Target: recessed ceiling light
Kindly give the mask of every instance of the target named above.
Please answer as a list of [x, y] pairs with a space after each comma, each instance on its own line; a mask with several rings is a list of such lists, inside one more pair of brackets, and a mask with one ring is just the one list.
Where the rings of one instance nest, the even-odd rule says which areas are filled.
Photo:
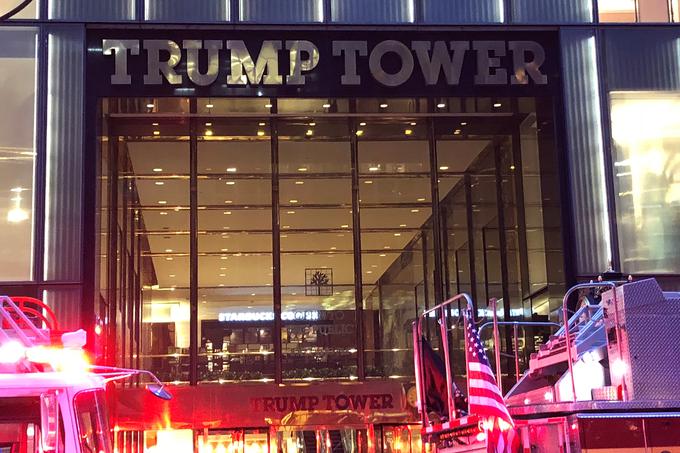
[[417, 201], [422, 202], [423, 202], [427, 199], [422, 197], [421, 198], [417, 198]]
[[176, 275], [174, 274], [169, 274], [169, 277], [172, 278], [176, 277]]
[[169, 253], [173, 252], [173, 249], [165, 249], [166, 254], [167, 253]]
[[223, 214], [226, 215], [230, 215], [233, 213], [230, 211], [224, 211]]
[[226, 252], [230, 250], [227, 248], [221, 248], [222, 253], [223, 252]]
[[511, 165], [510, 168], [510, 170], [515, 170], [516, 166], [515, 168], [515, 165]]
[[264, 126], [267, 124], [264, 122], [259, 122], [258, 125], [260, 126]]
[[232, 204], [232, 200], [225, 200], [224, 203], [227, 204]]
[[298, 203], [298, 200], [296, 199], [292, 199], [288, 201], [293, 204]]
[[221, 277], [225, 277], [226, 275], [227, 274], [222, 273], [218, 275]]
[[502, 104], [500, 103], [494, 103], [493, 106], [494, 108], [498, 108], [502, 107]]
[[411, 135], [413, 134], [413, 130], [409, 129], [406, 129], [404, 132], [405, 135]]
[[406, 227], [408, 225], [406, 224], [401, 224], [398, 226], [402, 227]]
[[237, 168], [233, 167], [230, 167], [225, 170], [228, 172], [233, 173], [237, 171]]
[[226, 256], [221, 256], [220, 259], [222, 260], [226, 260], [229, 258]]
[[311, 122], [310, 121], [309, 126], [313, 127], [317, 124], [315, 122]]
[[349, 228], [349, 225], [345, 224], [341, 225], [341, 228]]
[[287, 211], [287, 214], [291, 214], [291, 215], [296, 213], [294, 212], [296, 211]]
[[359, 125], [361, 126], [365, 126], [368, 124], [365, 122], [360, 122]]
[[364, 132], [363, 130], [357, 130], [356, 133], [357, 136], [362, 136]]
[[[256, 294], [255, 293], [251, 293], [251, 296], [255, 296]], [[251, 306], [251, 308], [252, 308], [252, 307]]]
[[312, 136], [314, 133], [315, 132], [311, 129], [308, 129], [306, 132], [306, 136]]
[[226, 185], [235, 185], [235, 181], [228, 181], [227, 180]]
[[297, 169], [297, 171], [302, 172], [306, 172], [308, 169], [305, 167], [301, 167]]
[[386, 257], [386, 254], [382, 253], [383, 254], [379, 254], [380, 257]]
[[304, 183], [304, 181], [295, 181], [295, 184], [298, 185], [303, 185]]
[[206, 122], [205, 125], [207, 127], [211, 127], [213, 123], [211, 122]]
[[173, 259], [173, 257], [166, 257], [165, 259], [168, 261], [172, 261]]
[[153, 168], [153, 171], [156, 172], [161, 172], [164, 170], [161, 168]]
[[153, 131], [153, 135], [157, 136], [160, 135], [160, 131]]
[[326, 109], [331, 107], [331, 104], [329, 103], [325, 103], [321, 106], [324, 108], [326, 108]]
[[155, 105], [152, 103], [147, 103], [146, 106], [147, 108], [152, 109], [153, 109]]
[[215, 106], [211, 103], [207, 103], [209, 104], [206, 104], [206, 108], [210, 109], [214, 107]]
[[364, 183], [367, 184], [371, 184], [374, 182], [371, 180], [365, 180]]
[[258, 130], [257, 132], [257, 136], [263, 136], [265, 135], [265, 131], [261, 130]]
[[374, 272], [369, 270], [365, 272], [368, 274], [372, 274]]
[[224, 267], [220, 267], [220, 270], [225, 270], [228, 268]]
[[411, 122], [410, 124], [411, 126], [415, 126], [418, 124], [415, 122]]
[[274, 106], [270, 103], [266, 103], [268, 104], [265, 104], [265, 108], [269, 108], [268, 109], [273, 107]]
[[152, 122], [152, 126], [159, 126], [159, 123], [158, 122], [154, 122], [153, 124]]
[[411, 213], [418, 213], [419, 211], [419, 209], [413, 209], [412, 208]]
[[382, 248], [387, 249], [391, 249], [391, 247], [389, 246], [385, 246]]
[[384, 109], [388, 107], [388, 104], [386, 103], [382, 103], [378, 106], [383, 109]]
[[160, 215], [168, 215], [168, 213], [166, 212], [160, 212]]
[[213, 131], [209, 129], [205, 131], [204, 135], [207, 136], [211, 136], [213, 135]]
[[156, 185], [160, 186], [165, 184], [164, 183], [163, 181], [156, 181], [155, 184]]
[[167, 201], [163, 200], [159, 200], [161, 201], [158, 201], [158, 204], [164, 205], [167, 204]]
[[439, 169], [440, 170], [444, 171], [449, 169], [449, 167], [447, 166], [440, 166]]
[[456, 129], [454, 132], [454, 135], [459, 135], [461, 134], [461, 130], [460, 129]]
[[378, 167], [372, 166], [374, 167], [369, 167], [369, 171], [376, 172], [374, 171], [379, 171], [379, 167]]
[[394, 236], [397, 237], [401, 236], [401, 233], [394, 233]]
[[337, 247], [334, 246], [329, 249], [333, 250], [337, 250]]
[[461, 126], [465, 126], [469, 123], [465, 122], [461, 122], [460, 124]]
[[439, 103], [436, 105], [438, 106], [436, 107], [441, 109], [446, 107], [446, 104], [444, 103]]

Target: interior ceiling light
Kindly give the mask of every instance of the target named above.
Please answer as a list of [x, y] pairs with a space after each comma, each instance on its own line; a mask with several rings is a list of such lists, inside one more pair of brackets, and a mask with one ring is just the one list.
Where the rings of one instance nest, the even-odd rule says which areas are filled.
[[147, 103], [146, 106], [147, 108], [152, 109], [156, 106], [152, 103]]
[[291, 215], [296, 213], [294, 212], [296, 211], [287, 211], [287, 214], [291, 214]]
[[360, 122], [359, 125], [361, 126], [365, 126], [368, 124], [365, 122]]
[[413, 134], [413, 130], [409, 129], [406, 129], [404, 132], [404, 134], [408, 136], [408, 135], [412, 135]]
[[460, 129], [456, 129], [454, 132], [454, 135], [459, 135], [461, 134], [461, 130]]
[[159, 200], [161, 201], [158, 201], [158, 204], [164, 205], [167, 204], [167, 201], [163, 200]]
[[207, 103], [209, 104], [206, 104], [206, 108], [211, 109], [215, 106], [211, 103]]
[[357, 130], [356, 133], [357, 136], [362, 136], [364, 132], [363, 130]]
[[378, 106], [382, 109], [386, 109], [388, 106], [388, 104], [386, 103], [382, 103]]
[[211, 136], [213, 135], [213, 131], [209, 129], [207, 130], [206, 130], [204, 135], [207, 136]]
[[419, 209], [413, 209], [412, 208], [411, 213], [418, 213], [419, 211]]
[[303, 185], [304, 183], [304, 181], [295, 181], [295, 184], [298, 185]]
[[207, 127], [211, 127], [213, 123], [211, 122], [206, 122], [205, 125]]
[[294, 199], [292, 199], [288, 201], [293, 204], [298, 203], [298, 200]]
[[371, 180], [367, 180], [363, 182], [366, 184], [371, 184], [374, 182]]
[[327, 102], [323, 104], [322, 107], [326, 109], [330, 108], [331, 106], [331, 104]]
[[436, 105], [438, 106], [436, 107], [441, 109], [446, 107], [446, 104], [444, 103], [439, 103]]
[[228, 172], [233, 173], [237, 171], [237, 168], [233, 167], [230, 167], [225, 170]]
[[264, 122], [259, 122], [258, 125], [262, 127], [262, 126], [266, 126], [266, 123]]
[[461, 126], [465, 126], [469, 123], [465, 122], [461, 122], [460, 124]]
[[306, 136], [312, 136], [314, 133], [315, 132], [311, 129], [308, 129], [306, 132]]
[[308, 169], [305, 167], [301, 167], [297, 169], [297, 171], [302, 172], [306, 172]]
[[258, 130], [257, 132], [257, 136], [263, 136], [265, 135], [265, 131], [261, 130]]
[[155, 130], [157, 131], [153, 131], [153, 135], [157, 136], [160, 135], [160, 131]]
[[309, 126], [312, 127], [316, 126], [316, 123], [315, 122], [311, 122], [310, 121]]
[[493, 106], [494, 108], [498, 108], [502, 107], [502, 104], [498, 102], [496, 103], [494, 103]]
[[11, 192], [17, 194], [11, 200], [15, 202], [14, 207], [8, 211], [7, 220], [11, 223], [18, 223], [26, 220], [29, 218], [29, 214], [26, 210], [21, 208], [21, 192], [25, 190], [21, 187], [16, 187], [11, 189]]
[[427, 199], [422, 197], [421, 197], [416, 199], [418, 200], [416, 201], [423, 202]]
[[369, 171], [373, 172], [378, 171], [379, 171], [379, 167], [373, 166], [371, 167], [369, 167]]
[[161, 172], [164, 170], [161, 168], [153, 168], [153, 172]]
[[415, 122], [410, 122], [411, 127], [412, 126], [416, 126], [418, 124]]
[[439, 168], [440, 170], [445, 171], [449, 169], [449, 167], [447, 166], [440, 166]]
[[159, 123], [155, 122], [151, 124], [153, 125], [151, 126], [159, 126]]
[[268, 108], [269, 109], [273, 107], [274, 106], [270, 103], [266, 103], [268, 104], [265, 104], [265, 108]]
[[164, 185], [164, 182], [162, 181], [157, 181], [156, 180], [155, 185], [161, 186]]
[[228, 181], [227, 180], [226, 185], [235, 185], [235, 181]]
[[159, 215], [164, 215], [162, 216], [168, 215], [168, 213], [163, 211], [159, 213], [161, 214]]
[[224, 211], [223, 214], [226, 215], [230, 215], [233, 213], [230, 211]]

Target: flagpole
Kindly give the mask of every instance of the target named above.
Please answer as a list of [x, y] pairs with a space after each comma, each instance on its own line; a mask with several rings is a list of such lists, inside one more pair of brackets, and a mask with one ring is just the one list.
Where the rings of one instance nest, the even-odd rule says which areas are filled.
[[497, 310], [497, 298], [491, 298], [490, 302], [492, 306], [493, 318], [493, 328], [494, 344], [494, 348], [496, 367], [496, 376], [497, 384], [501, 394], [503, 394], [502, 377], [500, 346], [498, 323]]

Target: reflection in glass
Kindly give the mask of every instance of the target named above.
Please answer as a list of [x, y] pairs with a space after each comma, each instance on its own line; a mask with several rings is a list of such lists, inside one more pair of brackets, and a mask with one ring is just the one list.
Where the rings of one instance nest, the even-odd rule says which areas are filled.
[[34, 139], [36, 78], [36, 30], [5, 28], [0, 31], [0, 37], [3, 43], [0, 53], [0, 63], [3, 69], [0, 73], [0, 84], [3, 102], [0, 107], [0, 220], [4, 226], [0, 244], [3, 252], [0, 257], [0, 279], [4, 281], [26, 281], [32, 278], [31, 268], [33, 244], [33, 178], [35, 155]]
[[636, 93], [616, 92], [611, 94], [611, 110], [612, 132], [615, 148], [614, 176], [617, 204], [617, 210], [622, 271], [626, 273], [675, 273], [680, 265], [680, 255], [676, 252], [680, 246], [680, 169], [680, 154], [676, 151], [680, 145], [680, 96], [676, 93]]

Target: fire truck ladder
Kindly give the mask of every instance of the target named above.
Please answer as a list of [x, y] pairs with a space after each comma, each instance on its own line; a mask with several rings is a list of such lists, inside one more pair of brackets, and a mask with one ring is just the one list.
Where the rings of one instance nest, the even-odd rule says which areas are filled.
[[0, 345], [15, 341], [19, 341], [26, 349], [38, 345], [47, 345], [51, 344], [50, 330], [57, 326], [56, 318], [52, 310], [40, 300], [28, 297], [19, 297], [11, 298], [7, 296], [0, 296]]

